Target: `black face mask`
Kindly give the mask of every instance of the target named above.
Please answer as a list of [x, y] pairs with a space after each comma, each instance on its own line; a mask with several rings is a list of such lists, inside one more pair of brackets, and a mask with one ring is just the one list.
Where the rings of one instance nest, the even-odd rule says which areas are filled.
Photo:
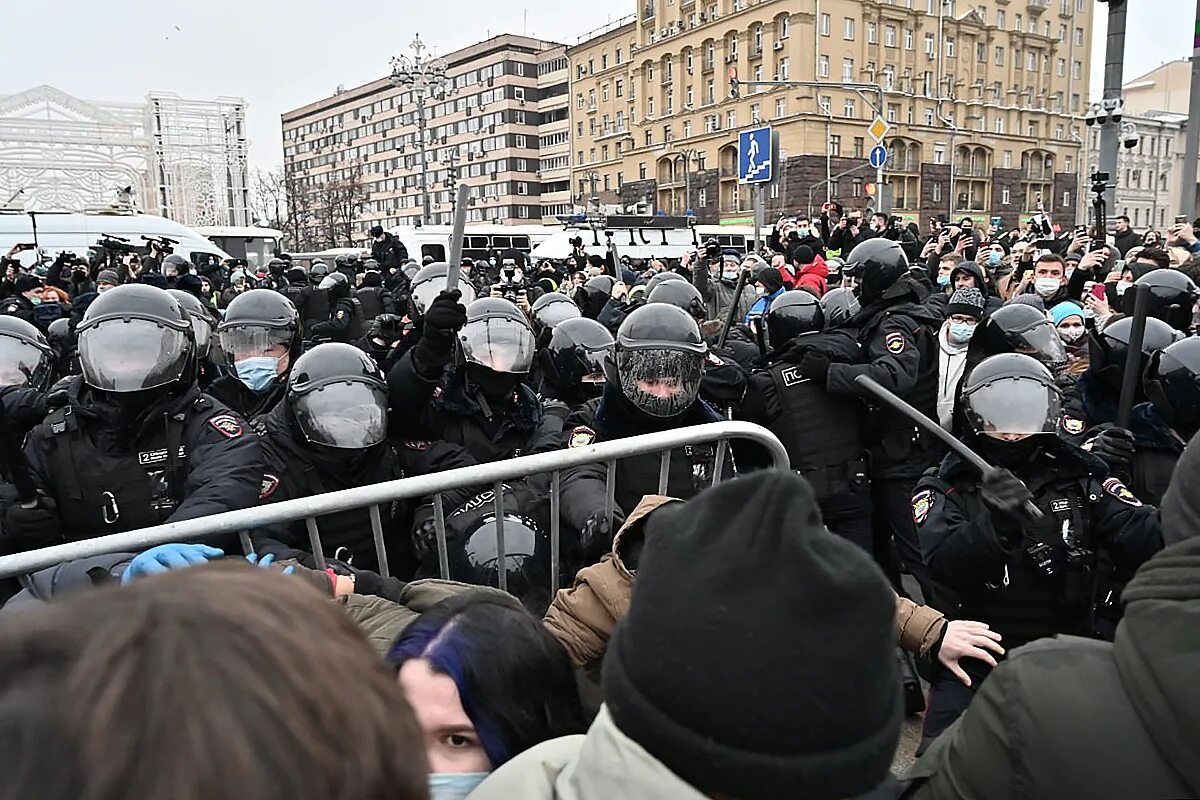
[[498, 403], [506, 401], [511, 395], [525, 375], [517, 373], [505, 373], [497, 372], [477, 364], [468, 364], [466, 372], [468, 382], [478, 387], [484, 396], [489, 402]]
[[977, 439], [977, 446], [983, 456], [995, 466], [1013, 468], [1018, 467], [1032, 460], [1041, 448], [1042, 443], [1038, 435], [1030, 436], [1018, 441], [1005, 441], [984, 435], [980, 435]]

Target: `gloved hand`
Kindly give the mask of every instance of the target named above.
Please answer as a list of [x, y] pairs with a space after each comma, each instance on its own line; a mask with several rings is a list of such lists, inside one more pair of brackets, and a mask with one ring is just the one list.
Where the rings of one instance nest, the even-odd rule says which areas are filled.
[[995, 521], [999, 530], [1003, 533], [1013, 535], [1019, 533], [1022, 524], [1026, 519], [1025, 505], [1032, 500], [1032, 496], [1025, 484], [1007, 469], [990, 468], [983, 474], [981, 490], [983, 500], [988, 507], [999, 514]]
[[[260, 559], [257, 554], [252, 552], [244, 557], [249, 563], [265, 570], [270, 568], [273, 564], [275, 557], [274, 553], [269, 553]], [[289, 565], [283, 569], [283, 575], [293, 575], [296, 571], [296, 565]]]
[[618, 508], [614, 508], [613, 519], [611, 526], [606, 513], [602, 510], [595, 512], [587, 518], [580, 532], [581, 536], [580, 540], [586, 564], [598, 562], [605, 554], [611, 551], [614, 534], [624, 522], [624, 513]]
[[1111, 468], [1115, 469], [1125, 467], [1129, 465], [1135, 453], [1135, 442], [1133, 434], [1128, 430], [1107, 423], [1091, 442], [1091, 452], [1103, 460]]
[[206, 563], [211, 559], [222, 557], [225, 553], [221, 549], [199, 544], [168, 543], [150, 548], [137, 555], [126, 568], [121, 577], [122, 584], [126, 584], [136, 578], [160, 573]]
[[807, 349], [801, 357], [797, 365], [800, 374], [823, 384], [826, 382], [832, 361], [825, 353], [812, 349]]
[[423, 316], [423, 338], [429, 338], [449, 343], [453, 341], [455, 333], [466, 324], [466, 313], [465, 308], [459, 301], [462, 293], [455, 289], [453, 292], [443, 292], [433, 300]]
[[25, 508], [19, 503], [12, 504], [6, 511], [2, 530], [4, 538], [14, 545], [19, 545], [21, 549], [32, 549], [61, 541], [60, 524], [58, 519], [56, 502], [51, 498], [39, 495], [36, 505], [30, 508]]

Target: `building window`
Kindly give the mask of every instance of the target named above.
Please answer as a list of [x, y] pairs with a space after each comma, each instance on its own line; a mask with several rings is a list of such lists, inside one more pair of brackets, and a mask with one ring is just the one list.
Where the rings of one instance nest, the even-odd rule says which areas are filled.
[[737, 114], [736, 110], [729, 110], [726, 115], [726, 127], [730, 130], [735, 130], [737, 127]]
[[602, 101], [607, 102], [609, 99], [609, 87], [607, 83], [602, 85], [601, 90], [601, 97]]
[[761, 122], [761, 108], [759, 104], [755, 103], [750, 106], [750, 123], [755, 124]]
[[854, 99], [847, 98], [844, 103], [843, 116], [846, 118], [856, 118], [856, 103]]
[[822, 13], [820, 19], [820, 34], [823, 36], [830, 36], [831, 22], [831, 16], [827, 13]]
[[1072, 66], [1072, 78], [1077, 80], [1081, 78], [1082, 70], [1081, 61], [1073, 61]]
[[864, 153], [865, 141], [863, 137], [854, 137], [853, 142], [854, 154], [854, 158], [861, 159], [864, 157]]
[[789, 80], [789, 73], [790, 63], [788, 58], [782, 58], [779, 62], [778, 80], [785, 81]]
[[928, 56], [933, 56], [936, 54], [934, 33], [926, 32], [924, 39], [925, 42], [924, 51]]
[[514, 146], [517, 148], [527, 148], [527, 139], [525, 135], [518, 134], [514, 136]]
[[690, 120], [685, 120], [682, 124], [682, 136], [685, 140], [690, 138], [692, 135], [692, 124]]
[[859, 198], [863, 196], [863, 180], [857, 177], [852, 179], [851, 186], [851, 195], [855, 198]]
[[980, 42], [976, 44], [976, 59], [978, 63], [982, 64], [986, 63], [987, 58], [986, 47], [986, 43]]
[[1062, 204], [1063, 207], [1069, 207], [1071, 204], [1071, 194], [1069, 190], [1065, 190], [1063, 195]]
[[713, 79], [708, 79], [706, 86], [706, 102], [710, 105], [715, 103], [715, 83]]
[[619, 65], [623, 62], [622, 55], [622, 49], [618, 47], [615, 51], [615, 63]]
[[821, 54], [818, 60], [818, 73], [819, 77], [827, 78], [829, 75], [829, 58], [827, 55]]
[[1013, 154], [1011, 150], [1007, 150], [1003, 152], [1002, 158], [1002, 162], [1003, 168], [1008, 169], [1012, 168], [1013, 158]]
[[938, 165], [945, 164], [946, 146], [941, 143], [935, 143], [933, 150], [933, 163]]
[[885, 25], [884, 32], [884, 43], [885, 47], [896, 48], [896, 35], [897, 31], [896, 26], [888, 24], [890, 25]]
[[844, 82], [852, 82], [854, 78], [854, 60], [851, 58], [844, 58], [843, 63], [842, 78]]
[[997, 134], [1004, 134], [1005, 123], [1003, 113], [997, 115], [994, 121], [994, 132]]
[[652, 130], [645, 130], [645, 146], [649, 147], [653, 145], [653, 134]]
[[914, 48], [914, 32], [910, 29], [905, 29], [903, 34], [904, 44], [904, 49], [911, 52]]
[[867, 44], [877, 44], [878, 38], [878, 33], [877, 24], [873, 21], [869, 21], [867, 24]]
[[790, 31], [790, 24], [789, 17], [785, 16], [780, 18], [778, 24], [778, 38], [782, 40], [788, 38]]
[[996, 9], [996, 27], [1004, 30], [1006, 23], [1006, 14], [1005, 10], [1001, 9]]
[[1011, 201], [1011, 193], [1010, 188], [1004, 187], [1001, 192], [1001, 205], [1010, 205]]
[[706, 189], [702, 188], [698, 190], [697, 196], [698, 206], [704, 209], [707, 205], [707, 193]]
[[647, 165], [644, 161], [639, 164], [639, 180], [645, 180], [647, 177]]
[[887, 121], [894, 123], [898, 122], [899, 116], [899, 104], [893, 103], [889, 103], [887, 106]]
[[945, 40], [945, 55], [949, 58], [955, 57], [955, 38], [947, 36]]
[[775, 119], [781, 119], [785, 117], [787, 112], [787, 98], [778, 98], [775, 103]]
[[855, 30], [855, 22], [853, 18], [846, 17], [848, 18], [844, 18], [843, 31], [843, 36], [844, 40], [850, 41], [854, 40]]
[[516, 194], [521, 195], [528, 195], [528, 184], [525, 182], [516, 182]]
[[932, 202], [937, 203], [941, 202], [942, 198], [942, 188], [940, 183], [934, 183], [932, 187]]
[[623, 80], [617, 80], [615, 83], [615, 96], [619, 98], [624, 96], [623, 87]]
[[834, 134], [829, 137], [829, 151], [831, 156], [840, 157], [841, 153], [841, 136], [838, 134]]

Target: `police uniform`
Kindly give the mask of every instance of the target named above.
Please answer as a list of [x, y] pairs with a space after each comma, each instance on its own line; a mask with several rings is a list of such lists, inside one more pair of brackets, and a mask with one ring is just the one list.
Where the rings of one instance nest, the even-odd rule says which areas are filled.
[[142, 422], [137, 428], [112, 424], [125, 414], [75, 377], [68, 387], [69, 404], [55, 411], [29, 434], [24, 451], [39, 489], [56, 503], [61, 538], [73, 541], [248, 507], [256, 501], [263, 471], [259, 443], [243, 419], [193, 386], [160, 402], [139, 417]]
[[[315, 323], [304, 329], [310, 332], [312, 336], [338, 342], [347, 342], [361, 337], [361, 331], [358, 337], [352, 335], [355, 318], [355, 309], [352, 301], [348, 298], [343, 298], [335, 301], [331, 304], [329, 317], [325, 321]], [[319, 292], [324, 290], [315, 290], [314, 296]]]
[[14, 316], [32, 324], [35, 322], [35, 308], [32, 302], [27, 298], [22, 295], [13, 295], [0, 302], [0, 314]]

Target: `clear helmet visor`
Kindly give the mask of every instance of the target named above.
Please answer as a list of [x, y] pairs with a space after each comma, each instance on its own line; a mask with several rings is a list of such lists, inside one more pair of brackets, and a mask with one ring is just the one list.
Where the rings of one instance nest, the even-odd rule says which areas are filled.
[[165, 386], [180, 379], [186, 369], [191, 352], [189, 337], [182, 331], [145, 319], [113, 318], [80, 327], [78, 341], [81, 370], [88, 385], [101, 390], [115, 392], [133, 392]]
[[1033, 357], [1048, 367], [1053, 368], [1067, 362], [1067, 355], [1064, 343], [1052, 323], [1048, 319], [1045, 323], [1040, 322], [1022, 331], [1008, 333], [1007, 338], [1015, 352]]
[[[411, 299], [417, 313], [423, 315], [433, 301], [446, 288], [446, 277], [436, 277], [429, 280], [424, 281], [412, 287]], [[474, 289], [469, 283], [460, 281], [456, 287], [461, 294], [460, 303], [465, 307], [477, 298]]]
[[696, 401], [699, 393], [705, 355], [667, 348], [619, 349], [616, 358], [618, 374], [622, 391], [626, 398], [641, 410], [654, 417], [671, 417], [683, 413]]
[[29, 342], [9, 336], [0, 336], [0, 386], [37, 386], [52, 367], [52, 358], [50, 354]]
[[292, 401], [293, 413], [303, 435], [312, 443], [340, 449], [363, 449], [376, 445], [385, 439], [387, 431], [387, 399], [384, 392], [377, 388], [358, 381], [349, 381], [329, 384], [305, 393]]
[[215, 327], [214, 322], [210, 319], [191, 314], [189, 316], [194, 336], [197, 354], [201, 358], [206, 357], [209, 353]]
[[1028, 378], [1013, 377], [997, 379], [963, 396], [968, 416], [976, 430], [985, 434], [998, 434], [1028, 435], [1054, 432], [1061, 415], [1060, 393], [1038, 381]]
[[465, 360], [469, 363], [478, 364], [499, 373], [528, 373], [531, 368], [536, 348], [534, 338], [529, 329], [514, 320], [505, 318], [488, 318], [467, 323], [459, 332], [459, 340]]
[[230, 364], [247, 359], [264, 356], [278, 358], [289, 352], [292, 340], [292, 331], [262, 326], [238, 326], [219, 330], [218, 337], [221, 349]]

